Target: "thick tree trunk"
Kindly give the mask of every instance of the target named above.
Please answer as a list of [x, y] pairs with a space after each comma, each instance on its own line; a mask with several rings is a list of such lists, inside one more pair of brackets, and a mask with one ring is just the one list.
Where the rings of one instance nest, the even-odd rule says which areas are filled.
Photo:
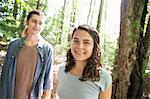
[[141, 30], [142, 28], [140, 35], [138, 43], [137, 52], [137, 59], [134, 65], [134, 69], [133, 69], [131, 74], [130, 81], [131, 85], [129, 86], [128, 93], [128, 99], [141, 99], [143, 92], [143, 76], [145, 69], [145, 68], [147, 65], [144, 60], [147, 60], [148, 62], [148, 54], [145, 54], [148, 52], [150, 37], [150, 33], [149, 33], [150, 31], [148, 31], [150, 28], [150, 19], [148, 22], [147, 30], [145, 36], [143, 31], [144, 27], [145, 19], [146, 15], [148, 12], [147, 13], [147, 8], [148, 0], [146, 0], [145, 5], [144, 3], [143, 17], [142, 15], [141, 26]]
[[115, 72], [117, 72], [113, 75], [117, 75], [114, 81], [113, 90], [115, 89], [115, 93], [114, 91], [113, 94], [112, 99], [126, 99], [127, 97], [128, 88], [130, 84], [130, 78], [131, 72], [134, 66], [135, 60], [136, 62], [137, 55], [136, 51], [137, 47], [137, 42], [139, 38], [140, 34], [140, 23], [142, 15], [144, 2], [143, 0], [122, 0], [121, 5], [121, 19], [120, 30], [119, 45], [118, 60], [117, 65], [118, 65]]

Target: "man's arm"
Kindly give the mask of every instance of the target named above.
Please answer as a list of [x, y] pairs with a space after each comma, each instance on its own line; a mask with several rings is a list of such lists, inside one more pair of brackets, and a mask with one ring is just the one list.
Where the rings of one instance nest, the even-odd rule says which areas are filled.
[[51, 95], [51, 91], [53, 88], [53, 68], [52, 70], [53, 66], [52, 68], [53, 64], [53, 50], [52, 48], [48, 55], [48, 57], [46, 61], [46, 64], [45, 64], [47, 68], [46, 67], [46, 71], [44, 79], [44, 87], [43, 92], [42, 99], [50, 99]]
[[42, 99], [50, 99], [51, 95], [51, 90], [45, 90], [47, 91], [43, 91]]

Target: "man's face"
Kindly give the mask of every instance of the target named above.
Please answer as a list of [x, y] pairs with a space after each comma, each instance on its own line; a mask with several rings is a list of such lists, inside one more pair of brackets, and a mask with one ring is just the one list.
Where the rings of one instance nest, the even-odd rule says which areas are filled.
[[27, 33], [28, 33], [31, 34], [29, 33], [34, 34], [40, 34], [43, 30], [45, 25], [45, 21], [44, 17], [36, 14], [33, 14], [27, 23], [28, 24], [28, 28]]

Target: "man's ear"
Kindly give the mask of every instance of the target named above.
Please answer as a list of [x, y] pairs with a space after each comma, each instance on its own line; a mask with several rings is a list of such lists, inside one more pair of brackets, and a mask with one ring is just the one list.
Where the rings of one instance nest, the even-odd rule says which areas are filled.
[[24, 23], [26, 24], [24, 24], [25, 26], [28, 25], [29, 21], [30, 20], [25, 19]]
[[28, 23], [30, 22], [26, 21], [26, 25], [28, 25]]

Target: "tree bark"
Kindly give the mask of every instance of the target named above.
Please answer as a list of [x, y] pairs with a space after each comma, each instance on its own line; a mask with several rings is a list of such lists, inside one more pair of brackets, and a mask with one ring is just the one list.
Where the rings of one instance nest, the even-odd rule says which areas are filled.
[[119, 44], [119, 48], [117, 66], [115, 69], [116, 70], [114, 74], [112, 75], [116, 75], [116, 79], [115, 77], [113, 84], [113, 91], [116, 90], [113, 93], [112, 98], [113, 99], [127, 99], [127, 96], [128, 88], [130, 84], [130, 77], [133, 67], [134, 69], [134, 64], [136, 61], [137, 57], [136, 53], [137, 49], [137, 43], [140, 35], [140, 31], [141, 25], [140, 27], [140, 22], [142, 15], [143, 10], [144, 2], [143, 0], [122, 0], [121, 5], [121, 20], [120, 29]]
[[99, 8], [99, 12], [98, 17], [96, 29], [98, 30], [99, 33], [100, 31], [100, 26], [101, 28], [100, 24], [101, 25], [102, 16], [104, 3], [104, 0], [101, 0]]
[[148, 54], [147, 54], [150, 43], [149, 44], [150, 38], [150, 32], [149, 34], [150, 30], [149, 32], [150, 26], [150, 20], [148, 20], [147, 30], [146, 31], [145, 36], [143, 31], [144, 29], [145, 17], [146, 19], [146, 14], [148, 14], [147, 9], [148, 0], [146, 0], [145, 5], [144, 3], [144, 8], [141, 20], [141, 28], [142, 30], [141, 30], [139, 39], [137, 43], [138, 47], [137, 48], [137, 59], [134, 65], [134, 69], [133, 69], [130, 77], [130, 81], [131, 85], [129, 86], [128, 93], [127, 97], [130, 99], [140, 99], [142, 98], [143, 90], [143, 76], [145, 69], [146, 65], [147, 67], [148, 58]]
[[39, 9], [40, 7], [40, 0], [37, 0], [36, 9]]
[[60, 35], [58, 39], [58, 44], [61, 44], [61, 40], [63, 43], [63, 40], [61, 39], [63, 32], [64, 26], [64, 22], [65, 12], [67, 0], [64, 0], [64, 3], [61, 14], [61, 21], [60, 28], [61, 32], [60, 30]]
[[17, 12], [18, 8], [18, 5], [17, 0], [15, 0], [14, 5], [13, 12], [13, 16], [15, 20], [17, 17], [18, 10]]
[[77, 0], [73, 0], [72, 3], [72, 9], [70, 19], [70, 26], [72, 29], [75, 25], [76, 18], [77, 8]]
[[89, 23], [91, 14], [92, 12], [92, 8], [93, 0], [90, 0], [90, 6], [87, 18], [87, 23]]

